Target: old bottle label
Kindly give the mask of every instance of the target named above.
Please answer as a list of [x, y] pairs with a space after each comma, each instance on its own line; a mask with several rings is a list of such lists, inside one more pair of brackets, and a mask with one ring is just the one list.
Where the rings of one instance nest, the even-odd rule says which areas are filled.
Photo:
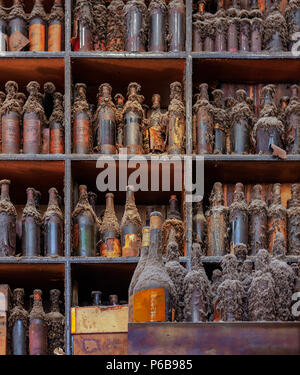
[[62, 28], [61, 24], [53, 24], [48, 27], [48, 51], [54, 52], [61, 51], [61, 38]]
[[51, 129], [50, 132], [50, 153], [55, 154], [62, 154], [64, 151], [64, 143], [63, 132], [59, 129]]
[[21, 32], [17, 31], [15, 31], [9, 38], [9, 51], [20, 51], [28, 45], [30, 41], [29, 40], [29, 39], [24, 36]]
[[122, 256], [125, 257], [135, 256], [139, 256], [139, 252], [138, 239], [137, 234], [133, 233], [129, 234], [125, 234], [124, 238], [125, 240], [125, 244], [122, 249]]
[[15, 149], [15, 152], [18, 152], [20, 143], [20, 136], [19, 121], [11, 118], [7, 118], [5, 117], [3, 118], [2, 127], [2, 151], [3, 153], [7, 153], [12, 151], [12, 149]]
[[121, 247], [120, 240], [116, 238], [107, 238], [106, 242], [102, 243], [100, 247], [100, 255], [104, 257], [121, 257]]
[[79, 143], [82, 144], [88, 145], [89, 144], [90, 128], [90, 124], [89, 120], [81, 119], [77, 119], [79, 120], [75, 120], [74, 124], [73, 135], [73, 140], [75, 145]]
[[156, 288], [154, 289], [146, 289], [138, 292], [134, 294], [133, 309], [133, 322], [137, 323], [150, 322], [162, 322], [166, 321], [165, 306], [165, 290], [162, 288]]
[[45, 25], [41, 24], [34, 24], [29, 26], [29, 33], [30, 47], [30, 51], [45, 51]]
[[29, 120], [24, 120], [24, 146], [27, 144], [33, 144], [39, 146], [40, 146], [41, 142], [41, 137], [40, 120], [34, 119], [27, 119]]

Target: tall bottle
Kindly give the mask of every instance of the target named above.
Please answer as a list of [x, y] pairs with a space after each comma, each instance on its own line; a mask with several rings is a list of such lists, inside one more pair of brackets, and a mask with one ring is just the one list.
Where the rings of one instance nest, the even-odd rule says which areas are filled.
[[239, 0], [232, 0], [231, 6], [230, 7], [227, 11], [228, 17], [228, 30], [227, 39], [228, 41], [227, 46], [227, 50], [230, 52], [238, 52], [239, 48], [239, 40], [238, 35], [239, 37], [240, 17], [239, 19], [240, 11], [240, 5]]
[[158, 212], [152, 212], [150, 218], [150, 242], [148, 260], [147, 258], [146, 264], [133, 290], [133, 322], [137, 323], [148, 322], [159, 322], [172, 321], [174, 316], [174, 307], [176, 306], [177, 296], [174, 285], [169, 276], [163, 264], [162, 257], [162, 233], [161, 229], [162, 223], [162, 215]]
[[116, 109], [116, 118], [117, 130], [116, 143], [117, 149], [121, 148], [122, 147], [124, 142], [123, 139], [124, 128], [123, 111], [125, 100], [122, 94], [119, 93], [114, 96], [114, 98]]
[[33, 306], [31, 311], [29, 315], [29, 355], [47, 355], [47, 333], [46, 316], [43, 308], [42, 301], [42, 291], [36, 288], [33, 293]]
[[74, 11], [73, 35], [72, 40], [73, 51], [83, 51], [85, 52], [93, 50], [93, 35], [95, 26], [89, 2], [88, 0], [76, 0], [76, 5]]
[[95, 25], [94, 42], [94, 50], [97, 51], [105, 51], [106, 49], [106, 43], [107, 21], [107, 11], [104, 0], [90, 0], [90, 3], [93, 17]]
[[185, 50], [185, 25], [186, 21], [185, 12], [185, 5], [183, 0], [171, 0], [168, 6], [168, 27], [169, 33], [168, 37], [169, 43], [169, 52], [180, 52]]
[[222, 184], [219, 182], [215, 182], [209, 199], [211, 206], [207, 214], [207, 224], [208, 228], [207, 241], [207, 256], [222, 256], [228, 253], [228, 209], [224, 205], [224, 197]]
[[64, 96], [58, 92], [54, 92], [54, 106], [53, 111], [49, 119], [50, 139], [49, 150], [51, 154], [63, 154], [64, 152], [64, 113]]
[[270, 12], [264, 21], [264, 42], [265, 50], [272, 52], [279, 52], [287, 50], [287, 46], [288, 34], [287, 25], [285, 19], [281, 13], [278, 0], [275, 0], [271, 8]]
[[155, 153], [161, 153], [165, 151], [166, 131], [165, 127], [163, 114], [161, 110], [160, 97], [159, 93], [152, 96], [152, 107], [150, 116], [149, 121], [149, 142], [150, 152]]
[[96, 133], [97, 141], [97, 148], [101, 154], [116, 154], [116, 115], [115, 117], [116, 110], [115, 106], [112, 100], [111, 94], [112, 88], [108, 83], [104, 83], [99, 86], [98, 99], [98, 107], [96, 112], [94, 116], [94, 121]]
[[248, 52], [250, 51], [250, 45], [251, 39], [250, 41], [251, 27], [250, 25], [249, 12], [245, 9], [241, 11], [240, 16], [240, 22], [239, 29], [240, 27], [239, 42], [239, 51]]
[[0, 209], [0, 256], [14, 256], [16, 252], [16, 218], [17, 214], [16, 210], [14, 206], [10, 201], [9, 190], [10, 180], [1, 180], [0, 183], [1, 188]]
[[297, 32], [300, 32], [300, 10], [299, 1], [297, 0], [290, 0], [287, 5], [285, 9], [285, 18], [287, 26], [289, 38], [289, 50], [291, 50], [294, 42], [292, 38], [292, 35]]
[[63, 219], [64, 221], [63, 215], [58, 203], [58, 191], [54, 188], [49, 189], [49, 203], [43, 219], [44, 225], [44, 233], [45, 237], [44, 246], [44, 252], [45, 256], [63, 256], [63, 242], [64, 244]]
[[255, 185], [253, 188], [251, 201], [249, 205], [249, 240], [250, 244], [249, 255], [256, 255], [260, 249], [268, 249], [267, 227], [268, 229], [267, 218], [267, 206], [265, 202], [262, 197], [262, 185]]
[[202, 200], [196, 203], [196, 211], [194, 216], [193, 217], [193, 242], [195, 243], [199, 243], [204, 254], [206, 249], [207, 227], [207, 221], [203, 212], [203, 200]]
[[47, 32], [46, 28], [47, 26], [46, 19], [47, 21], [47, 16], [45, 12], [43, 7], [42, 0], [35, 0], [34, 6], [29, 17], [29, 33], [30, 47], [30, 51], [46, 51], [46, 36]]
[[228, 131], [226, 119], [226, 112], [224, 108], [223, 100], [224, 98], [224, 94], [222, 90], [217, 89], [212, 92], [213, 98], [213, 104], [214, 108], [213, 112], [214, 126], [214, 154], [226, 154], [226, 135]]
[[286, 120], [286, 138], [287, 154], [300, 154], [300, 108], [299, 89], [299, 85], [291, 85], [291, 97], [288, 105], [285, 110]]
[[27, 355], [26, 340], [26, 334], [28, 323], [28, 312], [24, 308], [24, 288], [16, 288], [13, 292], [13, 298], [14, 306], [10, 312], [9, 317], [9, 325], [11, 329], [12, 350], [11, 355]]
[[251, 44], [250, 42], [251, 47], [250, 48], [251, 52], [259, 52], [262, 50], [262, 46], [263, 24], [263, 15], [258, 6], [258, 0], [252, 0], [251, 3], [251, 9], [249, 13], [249, 14], [251, 21]]
[[115, 213], [114, 206], [114, 195], [111, 193], [106, 193], [106, 207], [102, 222], [100, 231], [101, 239], [100, 251], [100, 255], [106, 257], [120, 257], [122, 252], [120, 240], [120, 227]]
[[95, 232], [95, 228], [99, 229], [100, 223], [93, 209], [89, 203], [88, 198], [87, 187], [84, 185], [79, 185], [79, 199], [77, 204], [74, 210], [72, 215], [74, 228], [73, 243], [74, 249], [74, 255], [79, 256], [83, 256], [90, 257], [96, 255]]
[[288, 255], [300, 255], [300, 240], [299, 236], [300, 230], [300, 184], [296, 183], [291, 185], [291, 198], [288, 202], [287, 210], [288, 224], [287, 231], [288, 229]]
[[7, 15], [4, 7], [3, 6], [3, 0], [1, 0], [0, 3], [0, 51], [3, 52], [8, 50], [7, 41], [7, 23], [6, 18], [7, 20]]
[[58, 348], [64, 349], [64, 328], [65, 320], [64, 316], [60, 312], [60, 298], [61, 292], [57, 289], [50, 289], [50, 304], [51, 302], [50, 312], [46, 314], [47, 321], [48, 325], [48, 350], [50, 355], [54, 354], [54, 350]]
[[209, 101], [208, 90], [208, 84], [204, 83], [199, 86], [200, 95], [199, 93], [197, 100], [193, 108], [194, 112], [194, 118], [196, 130], [196, 137], [197, 143], [196, 150], [197, 154], [211, 154], [213, 150], [213, 108]]
[[226, 43], [228, 28], [228, 22], [225, 11], [222, 6], [218, 11], [215, 18], [213, 20], [213, 25], [215, 29], [215, 51], [222, 52], [227, 51], [227, 47]]
[[45, 115], [43, 107], [40, 102], [39, 97], [39, 91], [40, 87], [39, 83], [35, 81], [30, 81], [26, 88], [29, 94], [28, 98], [24, 106], [23, 129], [23, 152], [26, 154], [37, 154], [41, 152], [42, 142], [42, 134], [44, 125], [46, 121]]
[[63, 51], [65, 43], [64, 42], [64, 10], [62, 0], [54, 0], [48, 20], [48, 52], [54, 52]]
[[125, 50], [129, 52], [145, 52], [147, 24], [147, 8], [143, 0], [130, 0], [124, 5], [125, 25]]
[[202, 33], [203, 29], [203, 23], [206, 17], [205, 16], [205, 2], [202, 0], [200, 0], [198, 4], [198, 8], [196, 13], [192, 15], [193, 21], [193, 34], [192, 38], [193, 52], [199, 52], [203, 51]]
[[25, 207], [23, 211], [22, 222], [22, 256], [39, 256], [41, 253], [41, 248], [40, 244], [41, 238], [41, 216], [36, 207], [35, 200], [35, 189], [31, 188], [27, 188], [26, 192], [27, 194], [27, 202]]
[[107, 8], [107, 32], [106, 51], [124, 51], [125, 46], [124, 25], [124, 2], [121, 0], [112, 0]]
[[147, 261], [149, 252], [150, 240], [150, 226], [147, 226], [143, 228], [143, 233], [142, 242], [141, 253], [139, 261], [136, 267], [131, 280], [128, 291], [128, 304], [129, 322], [133, 322], [133, 293], [135, 286], [138, 281], [140, 276], [143, 271]]
[[142, 227], [141, 218], [135, 204], [134, 191], [134, 186], [127, 186], [125, 210], [122, 218], [121, 225], [121, 233], [122, 257], [139, 256], [139, 252], [141, 243], [142, 235]]
[[75, 86], [75, 98], [74, 103], [72, 109], [73, 131], [73, 152], [80, 154], [87, 154], [92, 152], [92, 138], [91, 119], [91, 115], [90, 111], [89, 106], [86, 99], [86, 85], [82, 83], [77, 83]]
[[29, 42], [27, 28], [27, 18], [23, 6], [22, 0], [14, 0], [13, 6], [8, 16], [9, 23], [8, 24], [8, 51], [19, 51], [23, 50], [28, 46]]
[[1, 109], [2, 125], [2, 153], [9, 154], [15, 154], [20, 153], [20, 133], [22, 109], [19, 102], [16, 97], [18, 89], [17, 83], [13, 81], [8, 81], [5, 86], [7, 94], [6, 98], [3, 104]]
[[149, 16], [149, 31], [148, 46], [148, 50], [152, 52], [162, 52], [166, 51], [166, 32], [167, 34], [166, 25], [166, 20], [167, 8], [165, 0], [151, 0], [148, 10]]
[[127, 95], [128, 99], [123, 109], [123, 117], [125, 125], [124, 128], [124, 146], [127, 147], [127, 152], [130, 154], [141, 154], [144, 152], [143, 147], [143, 143], [144, 111], [142, 106], [143, 98], [140, 94], [141, 86], [137, 83], [133, 82], [128, 85]]
[[244, 193], [244, 187], [242, 183], [236, 183], [235, 188], [233, 199], [233, 203], [229, 206], [229, 221], [231, 229], [230, 249], [230, 253], [234, 255], [234, 249], [235, 245], [240, 244], [248, 245], [248, 209], [247, 204], [245, 200]]
[[174, 82], [170, 84], [170, 103], [168, 109], [168, 116], [167, 139], [167, 152], [170, 154], [179, 154], [184, 153], [185, 149], [185, 129], [186, 131], [185, 122], [185, 106], [183, 101], [183, 97], [182, 84], [179, 82]]

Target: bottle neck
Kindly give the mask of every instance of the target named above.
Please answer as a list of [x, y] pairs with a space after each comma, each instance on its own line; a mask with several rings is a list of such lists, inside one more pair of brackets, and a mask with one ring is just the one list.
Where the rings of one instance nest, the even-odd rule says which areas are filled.
[[53, 205], [58, 206], [59, 204], [56, 190], [50, 190], [49, 193], [49, 205]]
[[27, 205], [30, 205], [35, 206], [35, 195], [33, 190], [31, 189], [27, 191]]
[[113, 196], [109, 195], [107, 195], [106, 198], [106, 210], [110, 211], [114, 211], [114, 200]]
[[200, 202], [198, 202], [196, 208], [196, 214], [199, 215], [203, 215], [203, 205], [202, 201]]
[[4, 182], [1, 186], [1, 200], [10, 200], [9, 191], [9, 184], [5, 183]]
[[135, 204], [135, 200], [134, 193], [132, 190], [127, 190], [126, 195], [126, 203], [131, 204]]
[[33, 300], [33, 309], [40, 308], [38, 309], [43, 309], [42, 300], [41, 294], [37, 293], [34, 293]]
[[59, 305], [59, 300], [55, 299], [52, 299], [51, 302], [51, 311], [54, 312], [60, 312]]
[[18, 290], [14, 292], [14, 306], [21, 308], [25, 307], [24, 306], [24, 290], [20, 290], [19, 292]]
[[161, 229], [155, 228], [151, 228], [150, 231], [150, 242], [148, 260], [149, 262], [154, 263], [162, 264], [162, 252], [161, 243], [162, 233]]

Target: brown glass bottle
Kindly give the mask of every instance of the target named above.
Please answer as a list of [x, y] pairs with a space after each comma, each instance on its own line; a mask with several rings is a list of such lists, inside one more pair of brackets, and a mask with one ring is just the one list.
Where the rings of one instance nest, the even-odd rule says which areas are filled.
[[50, 312], [46, 315], [48, 326], [48, 350], [50, 355], [54, 355], [54, 350], [58, 348], [64, 349], [64, 328], [65, 320], [64, 316], [60, 312], [60, 298], [61, 292], [57, 289], [50, 289], [50, 304], [51, 302]]
[[54, 92], [54, 106], [53, 111], [49, 119], [50, 140], [49, 145], [49, 150], [51, 154], [63, 154], [64, 152], [64, 96], [58, 92]]
[[271, 8], [270, 12], [264, 21], [264, 42], [265, 50], [272, 52], [279, 52], [287, 50], [287, 46], [288, 34], [286, 21], [281, 13], [278, 0], [275, 0]]
[[152, 52], [162, 52], [166, 51], [166, 32], [167, 34], [166, 25], [166, 20], [167, 8], [165, 0], [151, 0], [148, 8], [149, 18], [149, 31], [148, 46], [148, 50]]
[[295, 41], [292, 40], [292, 35], [295, 33], [300, 31], [300, 11], [299, 2], [296, 0], [290, 0], [285, 9], [285, 18], [287, 25], [288, 32], [289, 38], [289, 50], [291, 50], [293, 45]]
[[242, 10], [240, 14], [239, 33], [239, 51], [248, 52], [250, 51], [251, 33], [251, 26], [249, 16], [249, 12], [246, 10]]
[[115, 114], [116, 110], [114, 103], [113, 104], [111, 94], [112, 88], [108, 83], [104, 83], [99, 86], [98, 99], [98, 107], [94, 117], [95, 128], [96, 132], [97, 142], [97, 148], [101, 154], [116, 154], [116, 118]]
[[54, 188], [49, 189], [49, 203], [43, 219], [44, 223], [44, 234], [45, 238], [44, 243], [44, 252], [45, 256], [63, 256], [63, 245], [64, 241], [63, 234], [63, 215], [58, 203], [58, 191]]
[[114, 206], [114, 195], [111, 193], [106, 193], [106, 209], [103, 218], [100, 232], [101, 234], [101, 238], [100, 255], [106, 257], [120, 257], [122, 253], [121, 245], [120, 240], [120, 227], [115, 213]]
[[251, 3], [251, 9], [249, 13], [249, 14], [251, 21], [251, 39], [250, 48], [251, 52], [260, 52], [262, 49], [262, 45], [263, 23], [263, 16], [258, 6], [258, 0], [252, 0]]
[[42, 291], [36, 288], [33, 293], [33, 300], [34, 300], [32, 309], [29, 315], [29, 355], [47, 355], [47, 333], [46, 318], [43, 307], [42, 302]]
[[125, 50], [129, 52], [145, 52], [146, 37], [145, 30], [146, 32], [147, 14], [147, 8], [143, 0], [129, 0], [125, 5], [124, 9], [125, 21], [125, 28], [126, 32], [125, 35]]
[[149, 254], [144, 268], [133, 290], [133, 322], [158, 322], [171, 321], [173, 313], [174, 303], [177, 298], [174, 285], [166, 271], [162, 261], [162, 234], [161, 230], [162, 220], [162, 215], [158, 212], [152, 212], [150, 218], [150, 239]]
[[3, 52], [8, 50], [7, 41], [7, 20], [6, 22], [7, 15], [5, 10], [3, 6], [3, 1], [1, 0], [0, 3], [0, 51]]
[[9, 191], [10, 180], [1, 180], [0, 183], [1, 188], [0, 209], [0, 256], [14, 256], [16, 252], [16, 219], [17, 213], [15, 208], [10, 200]]
[[64, 11], [63, 7], [62, 0], [54, 0], [48, 20], [48, 52], [54, 52], [63, 51], [64, 49]]
[[43, 7], [42, 0], [35, 0], [34, 6], [29, 17], [29, 33], [30, 47], [30, 51], [46, 51], [46, 35], [47, 31], [46, 29], [47, 25], [46, 21], [47, 17]]
[[149, 121], [149, 142], [150, 152], [155, 153], [161, 153], [165, 151], [165, 142], [166, 138], [165, 129], [163, 118], [163, 114], [161, 110], [160, 97], [159, 93], [152, 96], [152, 107], [150, 116]]
[[8, 26], [8, 51], [20, 51], [26, 49], [29, 43], [27, 28], [27, 18], [23, 6], [22, 0], [14, 0], [14, 3], [8, 16], [9, 21]]
[[79, 154], [86, 154], [91, 153], [92, 149], [92, 140], [91, 119], [91, 115], [88, 104], [86, 98], [86, 85], [82, 83], [77, 83], [75, 86], [75, 98], [72, 110], [73, 126], [73, 152]]
[[87, 187], [84, 185], [79, 185], [79, 199], [72, 216], [73, 216], [74, 231], [73, 240], [74, 252], [76, 256], [86, 256], [90, 257], [96, 255], [95, 232], [95, 227], [96, 225], [98, 230], [98, 219], [89, 203], [88, 198]]
[[285, 109], [286, 131], [286, 148], [288, 154], [300, 154], [300, 108], [299, 89], [299, 85], [291, 85], [291, 97], [289, 103]]
[[28, 323], [28, 312], [24, 308], [24, 289], [18, 288], [13, 290], [13, 296], [14, 306], [10, 312], [9, 321], [9, 325], [11, 328], [11, 334], [12, 346], [11, 355], [27, 355], [26, 340], [26, 334]]
[[228, 24], [227, 39], [227, 51], [232, 52], [238, 52], [239, 48], [239, 34], [240, 20], [239, 16], [240, 12], [240, 5], [238, 0], [232, 0], [231, 6], [230, 7], [227, 11], [228, 15], [229, 16], [227, 20]]
[[207, 224], [208, 228], [207, 241], [207, 256], [222, 256], [228, 253], [228, 209], [224, 205], [224, 197], [222, 184], [220, 182], [216, 182], [213, 187], [210, 197], [210, 204], [211, 206], [207, 216]]
[[180, 52], [185, 50], [185, 21], [185, 5], [183, 0], [171, 0], [168, 6], [168, 24], [169, 34], [168, 38], [169, 42], [169, 52]]
[[106, 42], [107, 20], [107, 11], [106, 7], [105, 2], [104, 0], [89, 0], [90, 5], [94, 22], [95, 24], [95, 31], [93, 37], [93, 42], [94, 50], [97, 51], [105, 51], [106, 49]]
[[288, 234], [288, 255], [300, 255], [300, 240], [299, 236], [300, 230], [300, 184], [296, 183], [291, 185], [291, 198], [288, 202], [287, 210], [288, 224], [287, 230]]
[[125, 46], [124, 33], [124, 2], [121, 0], [112, 0], [107, 8], [107, 36], [106, 47], [107, 51], [124, 51]]
[[41, 216], [36, 207], [35, 200], [35, 190], [32, 188], [27, 188], [26, 192], [27, 194], [27, 202], [25, 207], [23, 211], [22, 222], [22, 256], [39, 256], [41, 252], [40, 239], [41, 241]]
[[7, 94], [6, 98], [3, 104], [1, 109], [2, 123], [2, 153], [9, 154], [15, 154], [20, 153], [20, 121], [22, 109], [16, 97], [18, 86], [16, 82], [12, 81], [8, 81], [5, 86]]
[[93, 31], [95, 27], [94, 22], [89, 3], [87, 0], [77, 0], [74, 12], [73, 34], [72, 41], [73, 51], [83, 51], [85, 52], [93, 50]]
[[214, 147], [213, 154], [226, 154], [226, 135], [227, 131], [226, 112], [224, 108], [223, 100], [224, 98], [224, 94], [222, 90], [217, 89], [212, 92], [214, 102], [213, 100], [214, 111], [213, 109], [214, 129]]
[[218, 52], [222, 52], [227, 51], [227, 47], [226, 43], [228, 27], [227, 19], [224, 13], [224, 17], [223, 15], [215, 18], [213, 22], [213, 23], [215, 30], [215, 48], [214, 50]]
[[193, 241], [194, 243], [198, 243], [200, 244], [203, 251], [205, 253], [206, 244], [207, 232], [207, 221], [203, 212], [203, 200], [202, 200], [196, 203], [196, 211], [193, 217]]

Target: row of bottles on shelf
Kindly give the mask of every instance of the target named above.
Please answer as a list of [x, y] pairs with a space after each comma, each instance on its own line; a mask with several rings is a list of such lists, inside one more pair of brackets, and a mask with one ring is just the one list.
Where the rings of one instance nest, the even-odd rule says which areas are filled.
[[231, 154], [273, 154], [285, 159], [287, 154], [300, 154], [299, 136], [300, 132], [300, 109], [299, 86], [295, 85], [290, 86], [291, 94], [290, 98], [284, 95], [280, 100], [280, 107], [277, 107], [275, 100], [276, 86], [272, 84], [262, 87], [260, 101], [261, 107], [258, 119], [255, 115], [255, 106], [252, 99], [248, 97], [246, 91], [241, 89], [236, 91], [236, 98], [230, 97], [226, 98], [224, 106], [224, 92], [218, 88], [212, 92], [213, 101], [209, 101], [208, 85], [204, 83], [199, 86], [200, 92], [197, 96], [197, 100], [194, 106], [193, 126], [194, 130], [194, 148], [197, 154]]
[[[63, 228], [64, 218], [62, 211], [60, 207], [61, 199], [56, 189], [52, 187], [49, 191], [49, 203], [43, 217], [40, 210], [40, 203], [41, 193], [33, 188], [27, 188], [27, 202], [23, 210], [22, 217], [21, 241], [22, 245], [21, 256], [40, 256], [42, 246], [44, 251], [44, 256], [63, 256], [64, 242], [64, 232]], [[10, 180], [0, 180], [1, 189], [0, 208], [0, 256], [4, 257], [9, 256], [15, 256], [17, 252], [17, 213], [16, 209], [10, 200], [9, 192]]]
[[166, 152], [170, 154], [177, 154], [184, 153], [185, 147], [185, 105], [183, 101], [183, 91], [181, 82], [173, 82], [170, 86], [170, 103], [165, 113], [161, 110], [159, 93], [152, 96], [152, 108], [147, 116], [146, 109], [143, 105], [144, 98], [141, 94], [141, 86], [134, 82], [129, 84], [127, 93], [128, 99], [125, 104], [123, 94], [115, 94], [115, 105], [111, 98], [112, 87], [106, 83], [99, 86], [97, 111], [92, 115], [86, 97], [86, 85], [82, 83], [75, 84], [75, 97], [72, 110], [73, 132], [73, 152], [81, 154], [92, 153], [93, 147], [98, 152], [105, 154], [115, 154], [119, 148], [127, 148], [127, 152], [131, 154], [156, 153]]
[[200, 0], [197, 13], [193, 14], [193, 51], [197, 52], [202, 51], [210, 52], [215, 51], [223, 52], [224, 51], [234, 52], [243, 51], [247, 52], [251, 51], [256, 53], [264, 50], [272, 52], [277, 52], [291, 50], [295, 42], [294, 33], [300, 32], [300, 24], [298, 15], [300, 10], [300, 5], [298, 0], [290, 0], [285, 10], [285, 16], [281, 13], [278, 0], [274, 1], [269, 14], [265, 17], [259, 8], [257, 0], [252, 0], [250, 9], [241, 9], [239, 0], [232, 0], [230, 8], [224, 11], [224, 0], [218, 0], [218, 11], [214, 14], [206, 12], [205, 8], [207, 3], [205, 0]]
[[49, 15], [46, 14], [43, 5], [42, 0], [35, 0], [31, 13], [28, 17], [25, 13], [22, 0], [14, 0], [12, 8], [3, 8], [3, 1], [1, 0], [0, 5], [0, 51], [20, 51], [24, 50], [37, 51], [48, 51], [53, 52], [62, 51], [64, 48], [64, 12], [62, 0], [54, 0], [53, 6]]
[[121, 0], [112, 0], [107, 8], [104, 0], [97, 1], [93, 0], [77, 0], [74, 12], [74, 16], [72, 46], [75, 51], [115, 51], [144, 52], [147, 50], [153, 52], [163, 52], [165, 51], [178, 52], [185, 50], [185, 25], [186, 21], [185, 12], [185, 5], [183, 0], [171, 0], [167, 6], [165, 0], [151, 0], [148, 8], [143, 0], [130, 0], [125, 3]]
[[57, 289], [50, 289], [50, 308], [48, 313], [44, 312], [42, 297], [42, 291], [39, 289], [34, 289], [32, 297], [31, 306], [28, 311], [25, 308], [24, 299], [25, 293], [23, 288], [18, 288], [13, 290], [13, 307], [8, 312], [8, 335], [11, 346], [8, 352], [13, 355], [43, 355], [64, 354], [64, 339], [65, 335], [64, 331], [65, 321], [64, 317], [60, 311], [60, 298], [61, 292]]
[[44, 83], [44, 93], [40, 93], [40, 86], [38, 82], [34, 81], [29, 82], [26, 88], [29, 95], [27, 99], [24, 93], [18, 91], [18, 84], [13, 81], [8, 81], [5, 85], [6, 95], [0, 91], [0, 152], [7, 154], [16, 154], [22, 152], [25, 154], [49, 154], [64, 153], [64, 96], [59, 92], [57, 92], [54, 84], [50, 82]]
[[281, 232], [284, 242], [285, 254], [292, 255], [300, 255], [300, 184], [296, 183], [291, 185], [291, 197], [287, 202], [287, 208], [281, 204], [281, 184], [277, 183], [273, 184], [271, 202], [269, 207], [262, 196], [262, 185], [253, 185], [251, 202], [250, 200], [249, 206], [245, 200], [244, 187], [242, 183], [236, 183], [233, 195], [233, 201], [229, 207], [224, 206], [224, 196], [222, 184], [219, 182], [215, 182], [209, 199], [210, 205], [204, 216], [202, 202], [197, 203], [197, 207], [193, 220], [193, 237], [194, 242], [201, 244], [204, 252], [209, 256], [223, 256], [228, 253], [232, 253], [236, 244], [244, 244], [247, 250], [247, 254], [253, 256], [257, 254], [260, 249], [267, 249], [272, 254], [275, 238], [277, 232]]
[[[114, 207], [114, 196], [111, 192], [106, 194], [106, 208], [102, 220], [96, 215], [96, 194], [92, 193], [88, 194], [86, 185], [79, 185], [79, 200], [72, 214], [73, 222], [73, 252], [75, 256], [96, 256], [98, 255], [106, 257], [124, 257], [139, 256], [142, 242], [149, 241], [149, 217], [146, 221], [146, 226], [142, 227], [142, 222], [141, 217], [135, 203], [134, 190], [134, 186], [127, 186], [125, 210], [120, 225], [117, 218]], [[175, 236], [180, 248], [180, 254], [184, 255], [185, 237], [185, 227], [178, 208], [178, 202], [175, 194], [170, 197], [170, 206], [167, 217], [163, 226], [163, 235], [164, 253], [170, 237]], [[149, 207], [148, 215], [153, 208]]]

